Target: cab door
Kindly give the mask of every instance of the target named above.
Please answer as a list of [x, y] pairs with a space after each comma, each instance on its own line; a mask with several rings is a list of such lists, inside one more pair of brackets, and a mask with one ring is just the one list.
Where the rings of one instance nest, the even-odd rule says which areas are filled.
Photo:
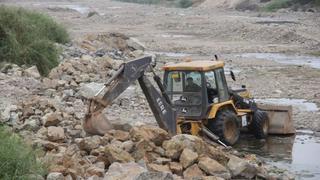
[[223, 68], [219, 68], [215, 70], [216, 83], [218, 92], [219, 102], [224, 102], [229, 100], [230, 98], [229, 92]]

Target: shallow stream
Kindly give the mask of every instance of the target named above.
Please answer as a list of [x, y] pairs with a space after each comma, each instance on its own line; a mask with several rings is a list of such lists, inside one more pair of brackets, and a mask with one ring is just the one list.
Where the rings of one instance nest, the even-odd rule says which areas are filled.
[[256, 154], [270, 164], [280, 168], [286, 169], [295, 174], [297, 179], [320, 180], [320, 137], [315, 136], [312, 131], [297, 131], [297, 134], [292, 136], [269, 136], [265, 141], [261, 141], [256, 139], [252, 136], [247, 134], [242, 136], [239, 143], [234, 147], [239, 151], [252, 153]]

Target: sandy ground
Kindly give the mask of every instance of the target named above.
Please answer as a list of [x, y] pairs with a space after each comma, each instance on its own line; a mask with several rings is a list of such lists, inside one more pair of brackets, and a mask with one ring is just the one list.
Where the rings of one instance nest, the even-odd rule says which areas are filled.
[[[78, 39], [87, 34], [94, 34], [106, 32], [120, 32], [137, 38], [146, 45], [147, 51], [158, 52], [171, 52], [186, 53], [160, 59], [164, 61], [174, 61], [188, 55], [196, 59], [205, 59], [212, 58], [215, 53], [225, 59], [228, 67], [238, 70], [236, 82], [228, 85], [235, 87], [245, 84], [253, 93], [257, 99], [273, 98], [284, 98], [305, 99], [316, 104], [320, 108], [320, 69], [312, 68], [308, 66], [302, 66], [282, 64], [272, 61], [250, 58], [243, 58], [236, 56], [243, 53], [268, 53], [305, 54], [320, 51], [320, 14], [299, 12], [285, 13], [241, 12], [230, 9], [220, 8], [219, 4], [208, 1], [197, 7], [185, 9], [170, 8], [148, 5], [144, 5], [105, 0], [71, 0], [67, 1], [59, 0], [1, 0], [0, 4], [20, 6], [38, 10], [49, 14], [66, 26], [74, 39]], [[306, 111], [294, 106], [294, 118], [297, 128], [305, 128], [320, 131], [320, 110]], [[87, 18], [88, 12], [97, 12], [92, 16]]]

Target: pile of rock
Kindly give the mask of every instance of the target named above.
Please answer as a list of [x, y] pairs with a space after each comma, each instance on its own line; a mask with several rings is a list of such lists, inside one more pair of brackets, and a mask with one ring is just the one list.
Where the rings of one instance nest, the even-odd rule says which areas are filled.
[[113, 59], [117, 59], [124, 60], [133, 58], [138, 57], [142, 55], [145, 48], [144, 44], [135, 38], [127, 36], [121, 33], [112, 32], [110, 33], [103, 33], [95, 35], [96, 34], [87, 35], [83, 38], [74, 41], [74, 43], [67, 46], [60, 45], [64, 50], [62, 58], [65, 59], [86, 56], [88, 55], [94, 57], [102, 57], [107, 56]]
[[[167, 132], [157, 127], [144, 125], [139, 127], [125, 128], [129, 131], [121, 130], [111, 130], [103, 136], [89, 136], [81, 138], [75, 138], [72, 142], [67, 144], [60, 142], [56, 139], [50, 138], [49, 128], [48, 131], [48, 141], [44, 141], [38, 142], [47, 153], [43, 158], [44, 162], [48, 162], [50, 174], [47, 177], [58, 176], [62, 178], [81, 178], [97, 179], [101, 178], [110, 179], [188, 179], [196, 178], [201, 179], [222, 179], [241, 178], [268, 177], [267, 171], [263, 166], [259, 166], [257, 162], [242, 159], [218, 148], [207, 144], [200, 138], [195, 136], [183, 134], [170, 138]], [[60, 134], [57, 128], [55, 133]]]

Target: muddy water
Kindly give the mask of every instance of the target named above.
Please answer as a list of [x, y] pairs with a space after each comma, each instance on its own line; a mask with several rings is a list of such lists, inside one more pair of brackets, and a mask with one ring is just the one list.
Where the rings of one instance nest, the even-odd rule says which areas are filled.
[[234, 147], [239, 151], [252, 153], [256, 154], [266, 161], [275, 166], [279, 168], [287, 169], [296, 175], [296, 179], [320, 180], [320, 137], [314, 136], [312, 131], [297, 131], [297, 134], [293, 136], [270, 136], [264, 141], [257, 140], [250, 135], [246, 134], [242, 136], [239, 143]]

